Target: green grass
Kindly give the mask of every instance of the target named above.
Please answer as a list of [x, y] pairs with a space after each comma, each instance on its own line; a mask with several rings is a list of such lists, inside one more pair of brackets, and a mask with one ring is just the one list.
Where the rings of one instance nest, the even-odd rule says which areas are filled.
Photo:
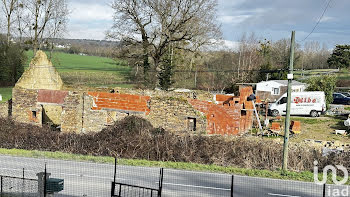
[[301, 123], [308, 124], [315, 124], [326, 123], [330, 121], [327, 119], [318, 118], [310, 117], [292, 117], [291, 120], [294, 121], [300, 121]]
[[12, 98], [12, 87], [0, 87], [0, 93], [2, 96], [2, 101], [0, 101], [0, 103], [3, 102], [5, 102]]
[[350, 111], [350, 105], [349, 107], [345, 107], [344, 109]]
[[[138, 166], [155, 167], [159, 167], [175, 169], [184, 170], [197, 171], [232, 174], [248, 176], [269, 178], [291, 180], [305, 181], [309, 182], [313, 182], [313, 173], [308, 171], [302, 172], [291, 172], [283, 173], [279, 170], [273, 171], [268, 170], [248, 169], [234, 167], [228, 166], [229, 167], [214, 165], [208, 165], [192, 163], [180, 162], [171, 162], [153, 161], [133, 159], [118, 159], [118, 165]], [[5, 155], [19, 156], [23, 157], [42, 158], [46, 158], [63, 160], [84, 161], [99, 163], [105, 163], [114, 164], [114, 158], [102, 156], [81, 155], [59, 152], [37, 151], [33, 150], [11, 149], [6, 149], [0, 148], [0, 154]], [[329, 183], [331, 183], [331, 176], [329, 176]], [[322, 174], [319, 174], [320, 179]]]
[[[71, 54], [60, 52], [54, 52], [51, 59], [52, 62], [60, 74], [62, 79], [66, 85], [79, 86], [87, 86], [94, 87], [101, 86], [112, 87], [116, 86], [123, 87], [132, 87], [132, 84], [125, 84], [132, 69], [126, 65], [123, 61], [116, 61], [112, 59], [104, 57], [92, 56], [83, 56], [75, 54]], [[33, 51], [27, 51], [28, 60], [27, 65], [28, 65], [33, 56]], [[48, 58], [50, 54], [47, 52]]]

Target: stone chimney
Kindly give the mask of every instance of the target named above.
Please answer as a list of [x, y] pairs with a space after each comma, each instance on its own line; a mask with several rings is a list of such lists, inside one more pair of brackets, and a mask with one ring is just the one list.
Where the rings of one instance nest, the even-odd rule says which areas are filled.
[[57, 90], [61, 90], [63, 86], [63, 83], [58, 73], [54, 67], [53, 66], [51, 62], [43, 51], [39, 50], [31, 61], [29, 67], [23, 74], [16, 84], [15, 87], [19, 87], [27, 89], [42, 89]]

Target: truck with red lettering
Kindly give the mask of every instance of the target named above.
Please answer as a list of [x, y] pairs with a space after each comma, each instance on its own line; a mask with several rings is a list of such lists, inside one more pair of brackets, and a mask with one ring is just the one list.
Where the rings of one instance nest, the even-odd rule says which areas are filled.
[[[314, 91], [310, 92], [292, 92], [291, 97], [291, 115], [309, 115], [312, 117], [316, 117], [320, 115], [322, 113], [326, 111], [326, 103], [325, 96], [324, 92], [320, 91]], [[270, 115], [274, 116], [285, 115], [286, 113], [287, 97], [287, 93], [283, 95], [274, 103], [269, 104], [269, 111]]]

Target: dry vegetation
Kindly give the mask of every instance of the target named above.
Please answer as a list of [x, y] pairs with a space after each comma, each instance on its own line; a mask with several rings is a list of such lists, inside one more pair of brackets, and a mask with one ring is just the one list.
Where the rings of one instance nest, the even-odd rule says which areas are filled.
[[[0, 119], [0, 147], [9, 149], [14, 148], [31, 150], [60, 151], [70, 153], [89, 155], [110, 156], [115, 156], [132, 159], [142, 159], [158, 161], [190, 162], [204, 164], [215, 164], [223, 166], [231, 166], [243, 168], [277, 170], [281, 165], [282, 151], [282, 144], [257, 138], [234, 137], [189, 135], [185, 134], [181, 135], [177, 135], [158, 128], [153, 128], [150, 123], [143, 119], [131, 116], [98, 133], [92, 134], [66, 134], [57, 132], [47, 128], [41, 128], [24, 124], [18, 124], [8, 120]], [[291, 170], [298, 171], [311, 171], [313, 168], [313, 161], [318, 160], [321, 166], [328, 164], [341, 164], [350, 169], [349, 153], [327, 156], [323, 158], [320, 152], [303, 144], [295, 145], [291, 143], [289, 165]]]

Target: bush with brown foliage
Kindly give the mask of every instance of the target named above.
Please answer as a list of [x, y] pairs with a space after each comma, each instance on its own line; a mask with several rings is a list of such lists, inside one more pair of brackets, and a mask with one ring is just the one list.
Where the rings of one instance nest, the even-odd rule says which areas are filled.
[[[98, 133], [85, 134], [61, 133], [52, 130], [47, 127], [38, 127], [30, 125], [16, 123], [12, 121], [4, 119], [0, 119], [0, 147], [9, 149], [14, 148], [31, 150], [54, 151], [60, 151], [69, 153], [104, 156], [116, 156], [124, 158], [137, 159], [143, 159], [161, 161], [190, 162], [204, 164], [215, 164], [225, 166], [232, 166], [244, 168], [263, 169], [274, 170], [280, 168], [282, 161], [282, 144], [274, 141], [257, 138], [216, 136], [192, 135], [186, 134], [178, 135], [159, 128], [153, 128], [149, 122], [141, 118], [130, 116], [105, 129]], [[319, 151], [304, 144], [291, 144], [289, 151], [289, 169], [296, 171], [313, 170], [313, 161], [318, 160], [320, 169], [323, 165], [334, 164], [340, 164], [345, 166], [350, 169], [349, 153], [337, 154], [333, 154], [324, 158]]]

